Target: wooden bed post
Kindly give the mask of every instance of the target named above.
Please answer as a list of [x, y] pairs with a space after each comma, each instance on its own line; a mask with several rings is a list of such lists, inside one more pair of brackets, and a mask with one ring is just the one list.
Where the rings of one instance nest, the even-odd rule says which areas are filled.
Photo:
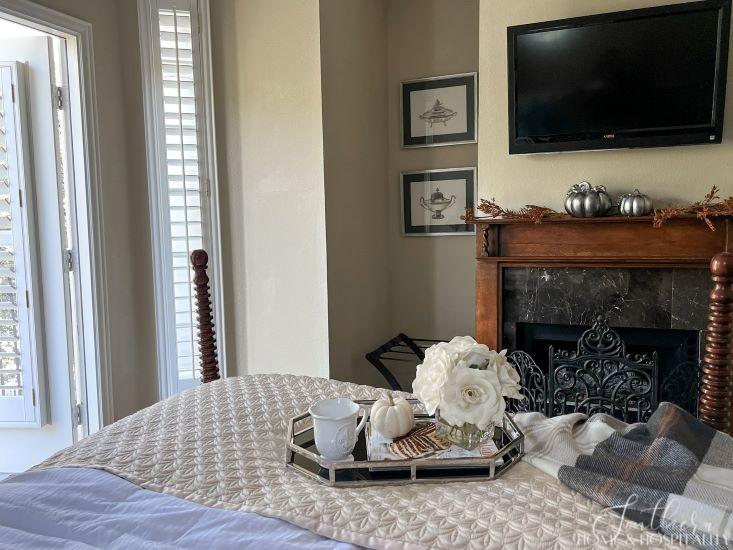
[[214, 329], [208, 276], [206, 272], [209, 257], [205, 251], [200, 249], [192, 251], [190, 259], [195, 273], [193, 281], [195, 286], [198, 321], [201, 380], [203, 384], [220, 378], [219, 372], [215, 334]]
[[705, 351], [701, 367], [702, 374], [698, 412], [700, 420], [712, 427], [725, 432], [730, 432], [731, 394], [733, 382], [731, 372], [733, 365], [732, 339], [733, 335], [733, 253], [723, 252], [714, 256], [710, 265], [713, 287], [710, 295], [711, 299], [709, 321], [707, 328]]

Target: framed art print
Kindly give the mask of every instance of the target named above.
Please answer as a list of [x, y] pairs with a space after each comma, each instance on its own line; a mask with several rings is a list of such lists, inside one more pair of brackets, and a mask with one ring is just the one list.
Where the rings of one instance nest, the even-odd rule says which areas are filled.
[[476, 178], [476, 169], [472, 167], [409, 172], [401, 173], [401, 183], [403, 235], [408, 236], [452, 235], [475, 235], [475, 227], [464, 223], [461, 217], [468, 208], [474, 209]]
[[401, 96], [402, 147], [419, 147], [449, 145], [476, 142], [477, 128], [476, 89], [476, 73], [461, 74], [407, 81], [402, 83]]

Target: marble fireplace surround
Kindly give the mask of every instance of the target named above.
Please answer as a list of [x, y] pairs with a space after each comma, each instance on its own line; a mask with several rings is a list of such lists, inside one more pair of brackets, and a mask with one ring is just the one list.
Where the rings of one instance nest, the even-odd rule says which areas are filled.
[[[637, 268], [602, 268], [512, 267], [504, 270], [502, 295], [503, 349], [524, 351], [530, 354], [542, 372], [548, 377], [550, 349], [574, 352], [584, 330], [592, 325], [600, 314], [625, 342], [627, 353], [657, 354], [659, 373], [659, 398], [676, 403], [692, 413], [696, 413], [695, 394], [678, 390], [694, 385], [694, 370], [685, 366], [699, 365], [707, 320], [711, 273], [705, 269]], [[677, 380], [674, 384], [664, 381]]]
[[591, 326], [598, 315], [604, 315], [610, 327], [704, 330], [707, 322], [710, 287], [710, 275], [707, 269], [654, 268], [568, 267], [510, 267], [503, 270], [502, 305], [502, 348], [517, 349], [516, 333], [517, 323], [543, 323], [556, 325]]

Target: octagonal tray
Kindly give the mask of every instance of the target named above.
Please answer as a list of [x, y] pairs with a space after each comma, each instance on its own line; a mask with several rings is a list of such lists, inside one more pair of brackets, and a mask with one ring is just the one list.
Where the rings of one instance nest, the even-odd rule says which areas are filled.
[[[354, 487], [380, 485], [397, 485], [413, 483], [440, 483], [460, 481], [484, 481], [494, 479], [512, 467], [524, 454], [524, 436], [508, 413], [504, 414], [502, 425], [495, 428], [493, 440], [498, 450], [493, 456], [486, 457], [442, 458], [434, 456], [403, 460], [368, 460], [366, 432], [370, 429], [369, 422], [359, 436], [353, 452], [354, 462], [331, 462], [318, 454], [314, 439], [311, 415], [307, 412], [290, 419], [287, 436], [286, 465], [303, 475], [323, 484], [336, 487]], [[428, 414], [415, 412], [416, 423], [434, 422], [434, 418]], [[354, 400], [359, 404], [369, 407], [375, 400]], [[419, 402], [411, 398], [410, 403], [417, 407]]]

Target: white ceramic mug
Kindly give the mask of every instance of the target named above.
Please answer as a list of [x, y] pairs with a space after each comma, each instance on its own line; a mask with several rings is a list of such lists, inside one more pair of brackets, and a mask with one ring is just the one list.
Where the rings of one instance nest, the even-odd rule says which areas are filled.
[[[348, 460], [355, 446], [359, 433], [363, 430], [368, 416], [366, 411], [348, 398], [338, 398], [319, 401], [310, 407], [309, 412], [313, 419], [314, 425], [314, 436], [317, 449], [321, 456], [332, 461], [341, 461]], [[356, 427], [356, 418], [361, 411], [362, 421]]]

